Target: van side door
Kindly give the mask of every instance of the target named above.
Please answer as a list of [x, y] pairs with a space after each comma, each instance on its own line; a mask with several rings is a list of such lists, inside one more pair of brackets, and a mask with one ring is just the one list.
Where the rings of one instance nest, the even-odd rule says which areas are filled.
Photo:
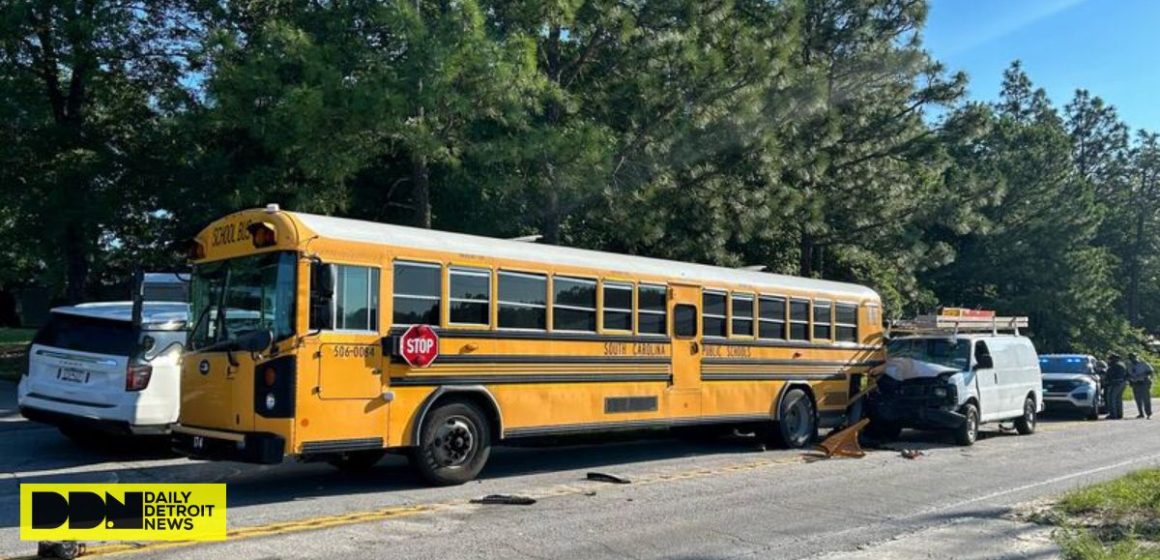
[[978, 390], [980, 422], [988, 422], [1002, 417], [1003, 405], [998, 376], [990, 349], [985, 341], [980, 340], [975, 342], [971, 360]]

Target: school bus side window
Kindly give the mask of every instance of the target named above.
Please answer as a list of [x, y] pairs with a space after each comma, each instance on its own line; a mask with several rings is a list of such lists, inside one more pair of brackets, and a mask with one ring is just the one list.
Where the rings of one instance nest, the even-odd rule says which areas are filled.
[[703, 291], [702, 302], [702, 310], [703, 332], [705, 337], [725, 337], [727, 333], [726, 320], [727, 322], [726, 294], [723, 292], [709, 291]]
[[451, 267], [449, 271], [450, 284], [449, 289], [449, 322], [453, 324], [490, 325], [490, 290], [491, 274], [489, 269], [461, 267]]
[[638, 289], [638, 334], [656, 334], [663, 335], [667, 334], [667, 314], [666, 310], [667, 288], [663, 286], [641, 284]]
[[633, 296], [633, 288], [632, 284], [607, 281], [603, 283], [603, 328], [607, 330], [632, 331]]
[[759, 318], [758, 337], [764, 339], [785, 339], [786, 302], [784, 298], [761, 296], [759, 302]]
[[547, 322], [546, 316], [547, 304], [547, 275], [510, 272], [502, 272], [498, 273], [498, 324], [499, 328], [545, 330]]
[[835, 308], [836, 324], [836, 340], [843, 342], [857, 342], [858, 338], [858, 320], [857, 305], [851, 304], [838, 303]]
[[733, 294], [731, 299], [732, 309], [732, 334], [735, 336], [754, 336], [754, 297], [750, 294]]
[[437, 264], [400, 261], [395, 261], [394, 267], [393, 324], [400, 325], [421, 324], [438, 325], [440, 321], [441, 277], [441, 266]]
[[832, 320], [831, 313], [833, 302], [825, 301], [815, 301], [813, 305], [813, 320], [814, 324], [813, 331], [813, 339], [828, 340], [832, 338]]
[[596, 284], [595, 280], [555, 276], [553, 283], [553, 330], [596, 332]]
[[809, 340], [809, 311], [810, 301], [794, 299], [790, 301], [790, 340]]
[[359, 266], [337, 265], [336, 306], [334, 329], [341, 330], [378, 331], [379, 299], [379, 271], [375, 268]]

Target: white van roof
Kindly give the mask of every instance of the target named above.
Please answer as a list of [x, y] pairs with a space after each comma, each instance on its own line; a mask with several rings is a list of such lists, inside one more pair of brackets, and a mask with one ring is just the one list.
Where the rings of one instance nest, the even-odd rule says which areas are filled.
[[[114, 302], [100, 302], [84, 303], [72, 306], [53, 307], [52, 312], [107, 320], [126, 321], [131, 321], [133, 303], [129, 301], [116, 301]], [[182, 325], [188, 320], [189, 310], [189, 304], [174, 302], [144, 302], [142, 310], [142, 322], [151, 325], [178, 323]]]

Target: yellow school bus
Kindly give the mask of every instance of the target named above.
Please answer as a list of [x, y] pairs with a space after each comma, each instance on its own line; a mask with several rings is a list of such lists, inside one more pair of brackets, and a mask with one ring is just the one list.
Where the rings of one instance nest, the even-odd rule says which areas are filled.
[[858, 285], [420, 229], [285, 211], [273, 206], [228, 215], [205, 228], [193, 241], [192, 332], [183, 364], [180, 423], [175, 429], [175, 446], [190, 456], [275, 464], [290, 458], [327, 461], [351, 470], [372, 465], [390, 449], [405, 450], [422, 477], [434, 484], [460, 484], [479, 474], [494, 443], [526, 437], [659, 427], [699, 431], [746, 426], [796, 448], [808, 445], [820, 428], [840, 424], [861, 376], [882, 360], [881, 300], [873, 290]]

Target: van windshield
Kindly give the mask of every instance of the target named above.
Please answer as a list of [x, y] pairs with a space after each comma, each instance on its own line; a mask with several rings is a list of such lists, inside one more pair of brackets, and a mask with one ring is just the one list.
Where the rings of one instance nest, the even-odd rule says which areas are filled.
[[297, 260], [294, 253], [278, 252], [235, 258], [198, 265], [194, 270], [191, 289], [191, 312], [195, 322], [189, 343], [192, 349], [202, 348], [222, 341], [235, 340], [238, 336], [261, 329], [269, 329], [278, 341], [293, 334], [293, 307], [295, 291], [295, 268]]
[[909, 358], [921, 361], [950, 367], [960, 371], [965, 371], [969, 368], [970, 341], [944, 338], [915, 338], [911, 339], [898, 339], [890, 341], [887, 346], [887, 358]]

